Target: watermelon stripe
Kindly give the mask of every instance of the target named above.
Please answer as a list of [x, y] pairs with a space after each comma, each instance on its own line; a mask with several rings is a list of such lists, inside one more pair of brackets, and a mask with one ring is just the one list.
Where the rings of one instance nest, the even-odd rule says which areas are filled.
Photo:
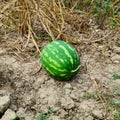
[[71, 64], [73, 64], [73, 60], [72, 57], [64, 46], [60, 45], [60, 49], [61, 47], [63, 49], [65, 54], [66, 54], [66, 57], [67, 55], [70, 59]]
[[59, 74], [61, 77], [66, 76], [66, 74]]
[[57, 62], [53, 59], [50, 57], [48, 58], [50, 62], [53, 62], [56, 67], [61, 67], [59, 63], [58, 65], [58, 62]]
[[58, 47], [58, 48], [60, 52], [58, 53], [58, 57], [64, 60], [64, 66], [69, 67], [67, 68], [71, 69], [71, 64], [70, 60], [67, 59], [71, 59], [67, 56], [66, 55], [63, 49], [62, 49]]
[[[73, 61], [72, 68], [74, 68], [74, 64], [77, 64], [75, 63], [80, 64], [80, 60], [76, 50], [75, 49], [72, 45], [68, 44], [66, 44], [66, 43], [62, 41], [63, 42], [59, 41], [55, 41], [56, 44], [59, 44], [61, 45], [58, 46], [63, 45], [67, 50], [67, 52], [68, 50], [70, 55], [71, 55]], [[60, 43], [63, 43], [61, 44]], [[74, 54], [75, 53], [77, 54]], [[70, 66], [71, 66], [71, 65], [70, 64]], [[71, 69], [71, 68], [70, 67], [70, 69]], [[58, 42], [59, 42], [59, 43], [58, 43]]]
[[[73, 55], [74, 59], [73, 57], [74, 63], [75, 64], [77, 64], [75, 63], [80, 64], [80, 60], [76, 50], [74, 50], [76, 49], [72, 47], [74, 46], [67, 44], [68, 48], [70, 51], [71, 55]], [[72, 52], [72, 53], [71, 54], [71, 52]], [[75, 53], [77, 54], [74, 54]]]
[[76, 69], [70, 71], [73, 73], [77, 71], [78, 71], [79, 67], [80, 69], [80, 64]]
[[76, 64], [80, 64], [80, 59], [78, 55], [76, 49], [75, 52], [77, 54], [74, 54], [75, 59], [74, 57], [74, 59]]
[[[58, 49], [55, 47], [54, 46], [54, 51], [57, 53], [59, 53]], [[49, 47], [53, 49], [53, 45], [48, 45], [48, 49]], [[50, 49], [50, 51], [51, 51], [51, 50]]]
[[56, 46], [62, 49], [61, 50], [61, 51], [64, 50], [64, 54], [70, 59], [71, 64], [73, 64], [73, 60], [70, 54], [66, 48], [67, 46], [65, 43], [64, 46], [58, 42], [53, 43], [58, 45], [60, 46]]
[[[67, 71], [65, 71], [65, 72], [58, 69], [54, 69], [52, 66], [50, 67], [45, 68], [50, 74], [54, 76], [54, 74], [55, 76], [57, 72], [64, 72], [58, 75], [62, 78], [61, 79], [65, 78], [66, 79], [69, 77], [67, 73]], [[47, 61], [45, 65], [49, 66], [50, 64], [49, 65]], [[45, 61], [44, 62], [45, 64]], [[45, 67], [45, 66], [44, 65], [44, 67]]]
[[[53, 57], [60, 65], [63, 66], [63, 68], [65, 68], [68, 67], [69, 69], [71, 69], [70, 65], [71, 66], [71, 64], [69, 62], [63, 54], [62, 52], [56, 53], [56, 55], [50, 57]], [[50, 46], [46, 48], [46, 51], [48, 51], [49, 54], [55, 54], [55, 52], [58, 52], [56, 51], [56, 47], [55, 46]], [[65, 62], [65, 60], [67, 61]], [[51, 50], [51, 49], [53, 49]], [[61, 56], [61, 57], [60, 57]], [[63, 59], [64, 59], [64, 60]], [[67, 63], [67, 64], [66, 64]]]
[[[60, 53], [55, 49], [54, 49], [53, 45], [52, 48], [48, 47], [45, 49], [49, 51], [48, 53], [50, 54], [54, 54], [56, 56], [52, 56], [50, 57], [54, 57], [55, 61], [57, 59], [59, 64], [61, 64], [65, 65], [63, 59], [61, 59], [59, 58], [59, 54], [55, 53], [57, 52]], [[51, 49], [52, 49], [52, 50], [51, 51]]]
[[51, 68], [45, 68], [50, 74], [54, 76], [55, 74], [55, 72], [53, 72], [49, 69]]
[[56, 66], [49, 63], [48, 62], [46, 58], [45, 60], [46, 57], [44, 57], [44, 54], [42, 58], [45, 64], [46, 63], [47, 65], [47, 62], [49, 67], [50, 67], [54, 70], [61, 72], [67, 72], [67, 70], [65, 69], [61, 69], [58, 67], [56, 67]]
[[[46, 67], [44, 67], [49, 65], [47, 61], [46, 63], [46, 58], [45, 60], [44, 56], [42, 56], [41, 60], [44, 68], [52, 75], [54, 76], [55, 74], [56, 73], [52, 72], [50, 68]], [[44, 63], [44, 64], [43, 65], [43, 63]]]
[[75, 48], [74, 48], [68, 44], [67, 43], [67, 47], [73, 52], [75, 51]]

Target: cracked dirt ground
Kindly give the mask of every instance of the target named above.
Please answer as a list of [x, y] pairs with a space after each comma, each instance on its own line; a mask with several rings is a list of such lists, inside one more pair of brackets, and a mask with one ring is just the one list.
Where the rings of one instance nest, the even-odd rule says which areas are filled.
[[[45, 70], [41, 66], [38, 55], [37, 57], [32, 56], [26, 61], [21, 60], [15, 55], [6, 53], [5, 50], [7, 49], [2, 46], [0, 48], [0, 90], [4, 90], [8, 93], [10, 93], [10, 98], [11, 102], [9, 108], [13, 110], [16, 114], [21, 113], [19, 117], [22, 120], [36, 120], [36, 118], [40, 112], [46, 113], [50, 107], [52, 110], [52, 112], [48, 119], [49, 120], [114, 120], [114, 109], [107, 104], [109, 99], [116, 98], [112, 93], [114, 92], [114, 87], [119, 89], [120, 83], [120, 78], [114, 81], [112, 75], [115, 73], [120, 73], [120, 46], [114, 42], [120, 37], [118, 33], [112, 36], [106, 36], [108, 37], [103, 39], [113, 39], [111, 43], [107, 40], [105, 42], [97, 41], [91, 44], [86, 45], [84, 51], [80, 51], [81, 49], [78, 45], [74, 45], [79, 53], [81, 60], [82, 66], [78, 73], [73, 79], [72, 81], [66, 82], [57, 81], [47, 74]], [[104, 34], [104, 30], [103, 32], [102, 29], [100, 34]], [[34, 46], [32, 43], [30, 43], [30, 46]], [[45, 44], [43, 42], [43, 47]]]

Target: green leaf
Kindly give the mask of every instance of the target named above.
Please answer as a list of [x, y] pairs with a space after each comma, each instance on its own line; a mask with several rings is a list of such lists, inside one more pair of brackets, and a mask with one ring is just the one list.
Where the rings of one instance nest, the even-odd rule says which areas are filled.
[[16, 117], [11, 120], [18, 120], [20, 118]]
[[116, 91], [115, 90], [114, 95], [120, 96], [120, 91]]
[[113, 100], [109, 100], [109, 104], [114, 105], [119, 105], [120, 107], [120, 100], [116, 99], [111, 99]]
[[112, 76], [114, 80], [119, 79], [120, 79], [120, 75], [116, 73], [115, 72]]
[[99, 0], [95, 0], [96, 3], [99, 4], [102, 2]]
[[40, 112], [39, 116], [35, 119], [37, 120], [48, 120], [48, 119], [50, 115], [53, 111], [49, 106], [48, 112], [47, 110], [47, 113]]
[[100, 10], [98, 7], [94, 7], [96, 8], [93, 8], [93, 13], [97, 14]]
[[50, 37], [52, 36], [48, 36], [48, 40], [51, 41], [52, 41], [54, 40]]
[[47, 120], [47, 119], [43, 112], [40, 112], [39, 116], [35, 119], [37, 120]]

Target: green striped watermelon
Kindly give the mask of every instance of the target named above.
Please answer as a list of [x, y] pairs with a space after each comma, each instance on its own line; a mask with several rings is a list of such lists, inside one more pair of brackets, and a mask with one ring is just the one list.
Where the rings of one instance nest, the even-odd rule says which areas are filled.
[[80, 67], [80, 59], [77, 52], [74, 47], [66, 42], [59, 40], [55, 40], [57, 41], [54, 41], [50, 43], [45, 46], [41, 53], [40, 60], [42, 65], [46, 70], [49, 74], [56, 78], [60, 80], [69, 80], [73, 78], [76, 74], [78, 71]]

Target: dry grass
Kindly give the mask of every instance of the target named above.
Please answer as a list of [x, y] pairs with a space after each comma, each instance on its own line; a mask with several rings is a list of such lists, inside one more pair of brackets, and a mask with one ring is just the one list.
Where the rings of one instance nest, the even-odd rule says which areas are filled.
[[64, 26], [65, 22], [65, 18], [66, 14], [68, 14], [65, 10], [64, 5], [61, 4], [63, 3], [53, 1], [51, 2], [43, 1], [42, 0], [41, 5], [39, 9], [39, 15], [38, 13], [39, 19], [43, 27], [53, 40], [56, 39], [57, 39], [61, 36]]
[[[66, 1], [50, 0], [40, 0], [42, 1], [36, 0], [10, 0], [12, 1], [5, 2], [1, 2], [0, 8], [0, 16], [1, 14], [0, 20], [2, 24], [2, 27], [0, 27], [1, 38], [3, 37], [8, 39], [10, 35], [9, 35], [11, 32], [11, 39], [17, 39], [13, 41], [17, 41], [15, 42], [10, 43], [9, 39], [6, 43], [5, 42], [6, 48], [10, 48], [10, 50], [12, 49], [17, 51], [15, 54], [18, 52], [18, 57], [20, 52], [22, 52], [23, 53], [25, 49], [27, 49], [29, 43], [32, 42], [36, 48], [38, 53], [40, 53], [40, 49], [42, 46], [42, 42], [41, 44], [40, 40], [48, 39], [53, 40], [57, 39], [61, 39], [79, 46], [78, 47], [78, 51], [82, 52], [81, 51], [87, 48], [90, 44], [104, 42], [107, 38], [109, 41], [109, 36], [115, 35], [112, 30], [105, 33], [106, 34], [102, 36], [104, 37], [99, 37], [99, 31], [97, 31], [89, 29], [90, 17], [90, 15], [91, 14], [76, 10], [73, 9], [79, 4], [80, 4], [78, 0], [75, 1], [71, 0], [67, 3]], [[95, 51], [91, 52], [90, 58], [98, 48], [94, 47]], [[45, 36], [42, 34], [47, 34], [47, 36], [39, 38], [41, 37], [38, 36]], [[105, 45], [104, 46], [108, 45], [107, 41]], [[16, 34], [16, 38], [12, 38], [14, 37]], [[117, 34], [120, 32], [119, 29]], [[18, 36], [21, 35], [21, 37]], [[110, 45], [110, 40], [109, 43]]]
[[[74, 43], [80, 41], [71, 33], [76, 30], [77, 30], [82, 33], [87, 32], [88, 26], [88, 14], [78, 11], [73, 11], [73, 8], [76, 6], [71, 7], [71, 9], [66, 7], [63, 2], [62, 2], [55, 0], [49, 1], [51, 0], [45, 0], [47, 1], [41, 0], [42, 1], [34, 0], [14, 0], [6, 2], [1, 2], [1, 4], [0, 8], [1, 8], [0, 12], [1, 16], [2, 14], [1, 21], [3, 24], [2, 34], [3, 33], [5, 34], [11, 31], [21, 34], [23, 36], [27, 36], [26, 42], [26, 46], [27, 48], [27, 44], [31, 41], [33, 42], [38, 52], [40, 53], [39, 47], [36, 41], [37, 38], [38, 40], [38, 36], [36, 34], [35, 29], [40, 32], [42, 30], [43, 30], [50, 36], [51, 40], [60, 39], [66, 40]], [[37, 26], [36, 28], [34, 27]]]
[[[12, 47], [14, 53], [15, 47], [17, 42], [19, 45], [16, 49], [18, 53], [23, 52], [27, 47], [30, 42], [32, 42], [36, 48], [38, 53], [40, 53], [40, 49], [42, 46], [40, 40], [48, 39], [52, 40], [61, 39], [79, 46], [78, 47], [78, 51], [82, 51], [82, 50], [87, 48], [87, 46], [94, 43], [97, 43], [104, 42], [107, 38], [108, 43], [103, 46], [109, 45], [111, 41], [108, 41], [109, 40], [109, 36], [115, 35], [113, 31], [109, 31], [104, 34], [102, 38], [99, 35], [99, 31], [97, 31], [89, 29], [90, 21], [90, 15], [91, 14], [76, 10], [73, 9], [79, 4], [80, 4], [78, 0], [74, 1], [73, 0], [69, 0], [69, 2], [63, 0], [63, 3], [62, 1], [54, 0], [40, 0], [42, 1], [36, 0], [10, 0], [12, 1], [5, 2], [1, 2], [0, 9], [0, 20], [2, 24], [2, 27], [0, 27], [0, 31], [1, 35], [0, 36], [3, 40], [2, 36], [3, 37], [8, 39], [10, 35], [9, 36], [10, 32], [12, 36], [16, 35], [16, 41], [14, 45], [13, 42], [9, 45], [10, 41], [6, 41], [7, 49], [9, 46], [10, 50]], [[45, 36], [42, 34], [47, 34], [47, 36], [39, 38], [41, 37], [38, 36]], [[22, 38], [17, 38], [17, 33], [19, 37], [20, 34]], [[120, 32], [118, 27], [118, 31], [117, 35]], [[94, 48], [96, 52], [96, 50], [98, 48]], [[92, 52], [92, 55], [89, 56], [93, 55], [94, 52]]]

